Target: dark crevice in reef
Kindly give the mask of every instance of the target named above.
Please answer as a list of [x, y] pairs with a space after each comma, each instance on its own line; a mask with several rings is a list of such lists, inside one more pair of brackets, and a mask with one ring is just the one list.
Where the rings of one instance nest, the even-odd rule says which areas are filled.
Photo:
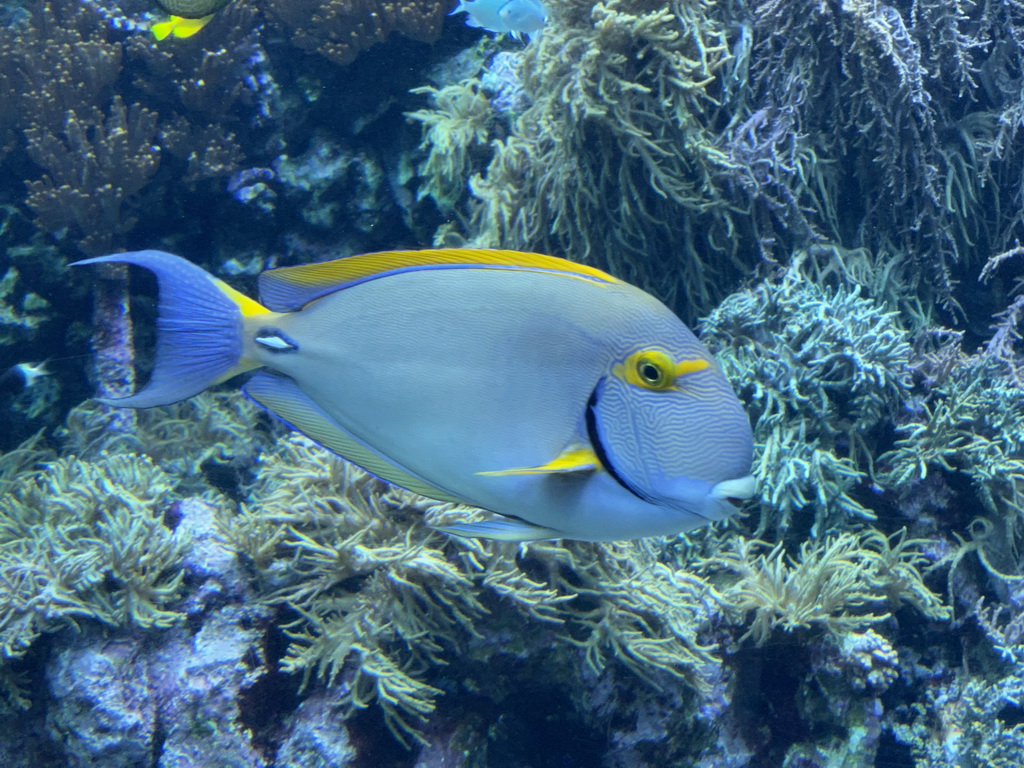
[[299, 691], [301, 680], [299, 676], [286, 674], [280, 670], [279, 662], [287, 649], [288, 639], [276, 624], [270, 626], [264, 637], [262, 654], [256, 653], [244, 660], [251, 668], [263, 663], [265, 671], [254, 683], [240, 691], [238, 701], [240, 723], [252, 734], [253, 745], [269, 760], [273, 761], [284, 735], [285, 718], [295, 710], [301, 701]]

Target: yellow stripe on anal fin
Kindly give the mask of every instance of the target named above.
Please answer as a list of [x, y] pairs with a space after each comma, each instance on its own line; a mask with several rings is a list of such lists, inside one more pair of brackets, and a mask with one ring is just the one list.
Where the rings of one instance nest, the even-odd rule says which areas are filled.
[[501, 470], [479, 472], [475, 474], [486, 476], [501, 476], [547, 474], [583, 472], [591, 472], [600, 468], [600, 461], [591, 447], [577, 445], [573, 445], [563, 451], [554, 459], [546, 464], [534, 467], [516, 468]]

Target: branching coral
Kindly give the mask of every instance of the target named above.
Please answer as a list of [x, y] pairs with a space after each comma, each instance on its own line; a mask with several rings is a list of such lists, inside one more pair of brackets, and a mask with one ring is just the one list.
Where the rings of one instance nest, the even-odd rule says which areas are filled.
[[425, 181], [416, 194], [419, 199], [430, 196], [442, 212], [448, 212], [464, 199], [468, 192], [467, 182], [473, 168], [473, 156], [487, 152], [490, 126], [496, 118], [487, 96], [481, 91], [479, 81], [472, 80], [465, 84], [448, 85], [440, 89], [429, 87], [415, 89], [413, 93], [428, 94], [431, 102], [430, 108], [409, 113], [408, 117], [422, 123], [424, 134], [420, 148], [427, 156], [418, 166], [417, 173]]
[[[156, 130], [156, 115], [136, 104], [127, 109], [119, 97], [110, 100], [121, 65], [122, 45], [106, 40], [105, 26], [96, 24], [95, 15], [82, 4], [34, 2], [26, 21], [6, 27], [0, 36], [3, 64], [0, 68], [0, 93], [5, 94], [0, 130], [7, 129], [6, 146], [11, 147], [16, 133], [23, 134], [28, 156], [47, 173], [39, 180], [29, 182], [28, 206], [35, 214], [40, 228], [54, 234], [68, 227], [80, 250], [91, 255], [107, 249], [135, 224], [125, 205], [143, 188], [156, 170], [160, 150], [152, 145]], [[104, 116], [103, 105], [110, 105]]]
[[960, 670], [934, 670], [918, 667], [914, 671], [925, 680], [921, 699], [896, 708], [888, 717], [888, 726], [897, 740], [909, 747], [917, 765], [932, 768], [948, 765], [970, 765], [982, 768], [1009, 768], [1018, 764], [1024, 751], [1024, 727], [1020, 723], [1019, 712], [1024, 696], [1024, 677], [1021, 672], [1024, 655], [1021, 644], [1024, 633], [1024, 616], [1021, 612], [1021, 580], [1017, 579], [1010, 590], [1004, 605], [987, 605], [979, 598], [970, 613], [980, 630], [983, 639], [967, 634], [960, 652], [968, 659]]
[[986, 351], [972, 356], [963, 355], [955, 338], [948, 356], [953, 361], [925, 392], [914, 410], [907, 413], [898, 425], [895, 446], [878, 459], [878, 482], [895, 491], [899, 499], [911, 499], [922, 490], [930, 477], [940, 473], [950, 476], [961, 473], [970, 479], [975, 496], [967, 501], [969, 511], [974, 504], [969, 543], [961, 541], [951, 559], [950, 585], [957, 565], [966, 553], [976, 552], [982, 565], [993, 578], [1003, 582], [1020, 572], [1016, 554], [1024, 535], [1022, 520], [1024, 496], [1024, 412], [1019, 389], [1002, 362]]
[[143, 36], [132, 37], [125, 44], [126, 54], [139, 73], [132, 83], [155, 104], [166, 105], [173, 115], [165, 118], [160, 129], [160, 145], [172, 155], [187, 162], [186, 181], [191, 184], [204, 179], [228, 176], [237, 171], [246, 156], [233, 129], [247, 113], [255, 123], [269, 115], [256, 113], [257, 101], [260, 113], [277, 107], [266, 102], [274, 96], [264, 92], [270, 81], [263, 71], [266, 55], [261, 46], [256, 12], [251, 5], [235, 2], [217, 14], [200, 39], [183, 40], [172, 46], [161, 46]]
[[164, 524], [164, 504], [174, 489], [170, 477], [144, 458], [102, 455], [91, 461], [66, 458], [45, 463], [39, 471], [22, 474], [10, 483], [0, 501], [0, 648], [5, 658], [22, 656], [39, 634], [90, 619], [117, 626], [167, 627], [181, 617], [168, 606], [180, 596], [182, 581], [181, 559], [186, 541]]
[[[444, 637], [483, 609], [468, 587], [468, 579], [436, 549], [440, 534], [431, 534], [417, 515], [395, 515], [398, 497], [387, 498], [386, 486], [310, 445], [304, 438], [290, 437], [282, 441], [278, 453], [262, 463], [256, 488], [250, 497], [253, 505], [226, 522], [225, 537], [256, 565], [271, 603], [291, 606], [302, 616], [287, 629], [293, 641], [283, 662], [284, 669], [333, 681], [349, 668], [343, 705], [355, 709], [378, 703], [394, 732], [402, 739], [418, 734], [417, 726], [433, 708], [438, 691], [422, 679], [427, 661], [438, 661], [444, 649]], [[403, 644], [408, 648], [407, 654], [395, 655]]]
[[178, 112], [200, 118], [203, 124], [236, 122], [246, 113], [242, 108], [252, 105], [257, 96], [250, 80], [257, 65], [265, 56], [261, 48], [257, 13], [251, 5], [243, 2], [229, 4], [204, 29], [204, 36], [181, 40], [173, 46], [161, 46], [146, 36], [132, 36], [125, 44], [128, 60], [134, 67], [133, 85], [155, 102], [169, 104]]
[[861, 287], [843, 272], [828, 281], [807, 279], [822, 257], [802, 254], [780, 278], [730, 296], [699, 325], [703, 338], [752, 410], [757, 451], [755, 461], [761, 497], [768, 506], [759, 526], [758, 534], [773, 526], [785, 531], [801, 508], [814, 507], [814, 528], [820, 532], [849, 516], [874, 517], [851, 493], [857, 483], [870, 479], [878, 429], [886, 424], [909, 391], [909, 337], [895, 314], [862, 295]]
[[62, 437], [65, 451], [89, 460], [105, 453], [127, 453], [147, 456], [165, 471], [177, 479], [179, 492], [210, 496], [208, 482], [203, 476], [204, 470], [211, 466], [244, 468], [268, 442], [266, 432], [260, 429], [256, 408], [238, 392], [222, 393], [207, 392], [182, 402], [137, 412], [135, 430], [126, 433], [110, 429], [111, 411], [90, 400], [70, 412]]
[[[460, 206], [461, 215], [473, 214], [461, 235], [476, 245], [556, 252], [594, 263], [654, 291], [690, 318], [721, 298], [722, 289], [761, 260], [786, 263], [791, 253], [825, 244], [907, 255], [921, 305], [956, 306], [954, 276], [977, 254], [1009, 248], [1024, 237], [1021, 215], [1000, 218], [995, 212], [1018, 206], [1024, 185], [1016, 136], [1024, 109], [1024, 80], [1019, 76], [1024, 23], [1015, 5], [938, 1], [887, 4], [862, 0], [806, 4], [761, 0], [751, 3], [675, 2], [551, 0], [551, 17], [543, 35], [520, 54], [516, 68], [526, 106], [505, 135], [492, 130], [493, 159], [471, 182], [478, 206]], [[439, 153], [446, 139], [425, 134], [426, 145], [437, 139]], [[436, 170], [423, 167], [427, 188]], [[472, 80], [452, 87], [472, 90]]]
[[34, 126], [54, 128], [63, 124], [68, 110], [84, 115], [90, 109], [108, 102], [121, 66], [122, 50], [119, 44], [107, 40], [104, 25], [97, 25], [95, 16], [83, 3], [64, 3], [35, 0], [28, 4], [31, 13], [25, 18], [0, 30], [0, 93], [3, 97], [3, 107], [0, 111], [0, 126], [8, 129], [3, 141], [9, 148], [15, 137], [9, 132]]
[[978, 768], [1014, 768], [1020, 764], [1020, 757], [1024, 752], [1024, 725], [1016, 721], [1020, 701], [1024, 698], [1024, 683], [1017, 674], [992, 683], [979, 679], [964, 678], [939, 686], [925, 686], [923, 700], [897, 709], [889, 719], [889, 727], [898, 741], [908, 746], [916, 764], [921, 768], [943, 768], [950, 765], [969, 765]]
[[[157, 48], [145, 35], [131, 35], [122, 44], [95, 5], [59, 0], [36, 0], [23, 19], [0, 32], [0, 94], [5, 96], [0, 115], [0, 145], [11, 150], [22, 136], [28, 156], [45, 172], [40, 180], [29, 180], [28, 206], [35, 214], [40, 228], [54, 235], [67, 228], [81, 251], [91, 255], [114, 248], [136, 223], [131, 209], [136, 197], [153, 179], [160, 156], [160, 144], [173, 155], [188, 161], [188, 181], [234, 173], [244, 156], [238, 137], [224, 126], [240, 120], [239, 106], [256, 105], [261, 113], [253, 122], [269, 116], [272, 82], [263, 70], [266, 57], [260, 48], [253, 7], [234, 3], [205, 30], [202, 43], [190, 39], [172, 47]], [[126, 51], [140, 74], [127, 86], [120, 67]], [[143, 97], [146, 106], [131, 102]]]
[[770, 154], [782, 168], [800, 168], [800, 177], [819, 179], [802, 190], [783, 174], [775, 174], [801, 203], [798, 220], [812, 232], [838, 243], [915, 254], [920, 274], [927, 275], [934, 297], [951, 301], [950, 272], [955, 262], [979, 243], [979, 237], [994, 237], [982, 223], [996, 193], [983, 166], [989, 131], [971, 130], [979, 123], [975, 74], [985, 45], [985, 27], [1005, 11], [974, 5], [929, 1], [905, 5], [856, 0], [807, 6], [770, 0], [752, 4], [750, 108], [787, 123], [792, 134], [802, 138], [787, 146], [778, 143]]

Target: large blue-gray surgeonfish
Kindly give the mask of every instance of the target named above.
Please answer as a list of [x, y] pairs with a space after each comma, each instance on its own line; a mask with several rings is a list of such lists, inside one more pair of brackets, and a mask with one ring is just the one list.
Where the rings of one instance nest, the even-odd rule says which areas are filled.
[[151, 381], [136, 394], [106, 404], [142, 408], [179, 401], [238, 374], [259, 369], [243, 387], [246, 394], [273, 415], [329, 449], [391, 483], [435, 499], [464, 503], [498, 513], [491, 521], [451, 525], [443, 530], [463, 536], [516, 540], [555, 538], [618, 540], [677, 533], [725, 517], [753, 493], [751, 428], [742, 406], [706, 349], [672, 312], [652, 296], [601, 271], [550, 256], [507, 251], [455, 249], [376, 253], [268, 271], [260, 275], [260, 304], [183, 259], [155, 250], [91, 258], [77, 264], [120, 263], [144, 267], [156, 274], [159, 289], [156, 358]]

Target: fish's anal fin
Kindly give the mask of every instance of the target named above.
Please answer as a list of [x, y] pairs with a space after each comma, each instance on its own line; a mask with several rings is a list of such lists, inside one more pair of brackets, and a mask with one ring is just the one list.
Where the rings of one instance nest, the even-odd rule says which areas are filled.
[[302, 391], [294, 381], [286, 377], [262, 371], [255, 374], [243, 387], [244, 394], [288, 425], [334, 453], [388, 482], [424, 496], [446, 502], [463, 503], [463, 501], [436, 487], [390, 460], [351, 434]]
[[558, 530], [529, 523], [523, 520], [511, 518], [496, 518], [491, 520], [472, 523], [460, 523], [434, 527], [438, 531], [465, 538], [474, 538], [513, 542], [521, 542], [564, 538], [565, 534]]
[[599, 458], [591, 447], [579, 444], [573, 444], [564, 450], [552, 460], [540, 466], [514, 468], [502, 470], [486, 471], [475, 473], [484, 476], [503, 476], [591, 472], [602, 468]]

